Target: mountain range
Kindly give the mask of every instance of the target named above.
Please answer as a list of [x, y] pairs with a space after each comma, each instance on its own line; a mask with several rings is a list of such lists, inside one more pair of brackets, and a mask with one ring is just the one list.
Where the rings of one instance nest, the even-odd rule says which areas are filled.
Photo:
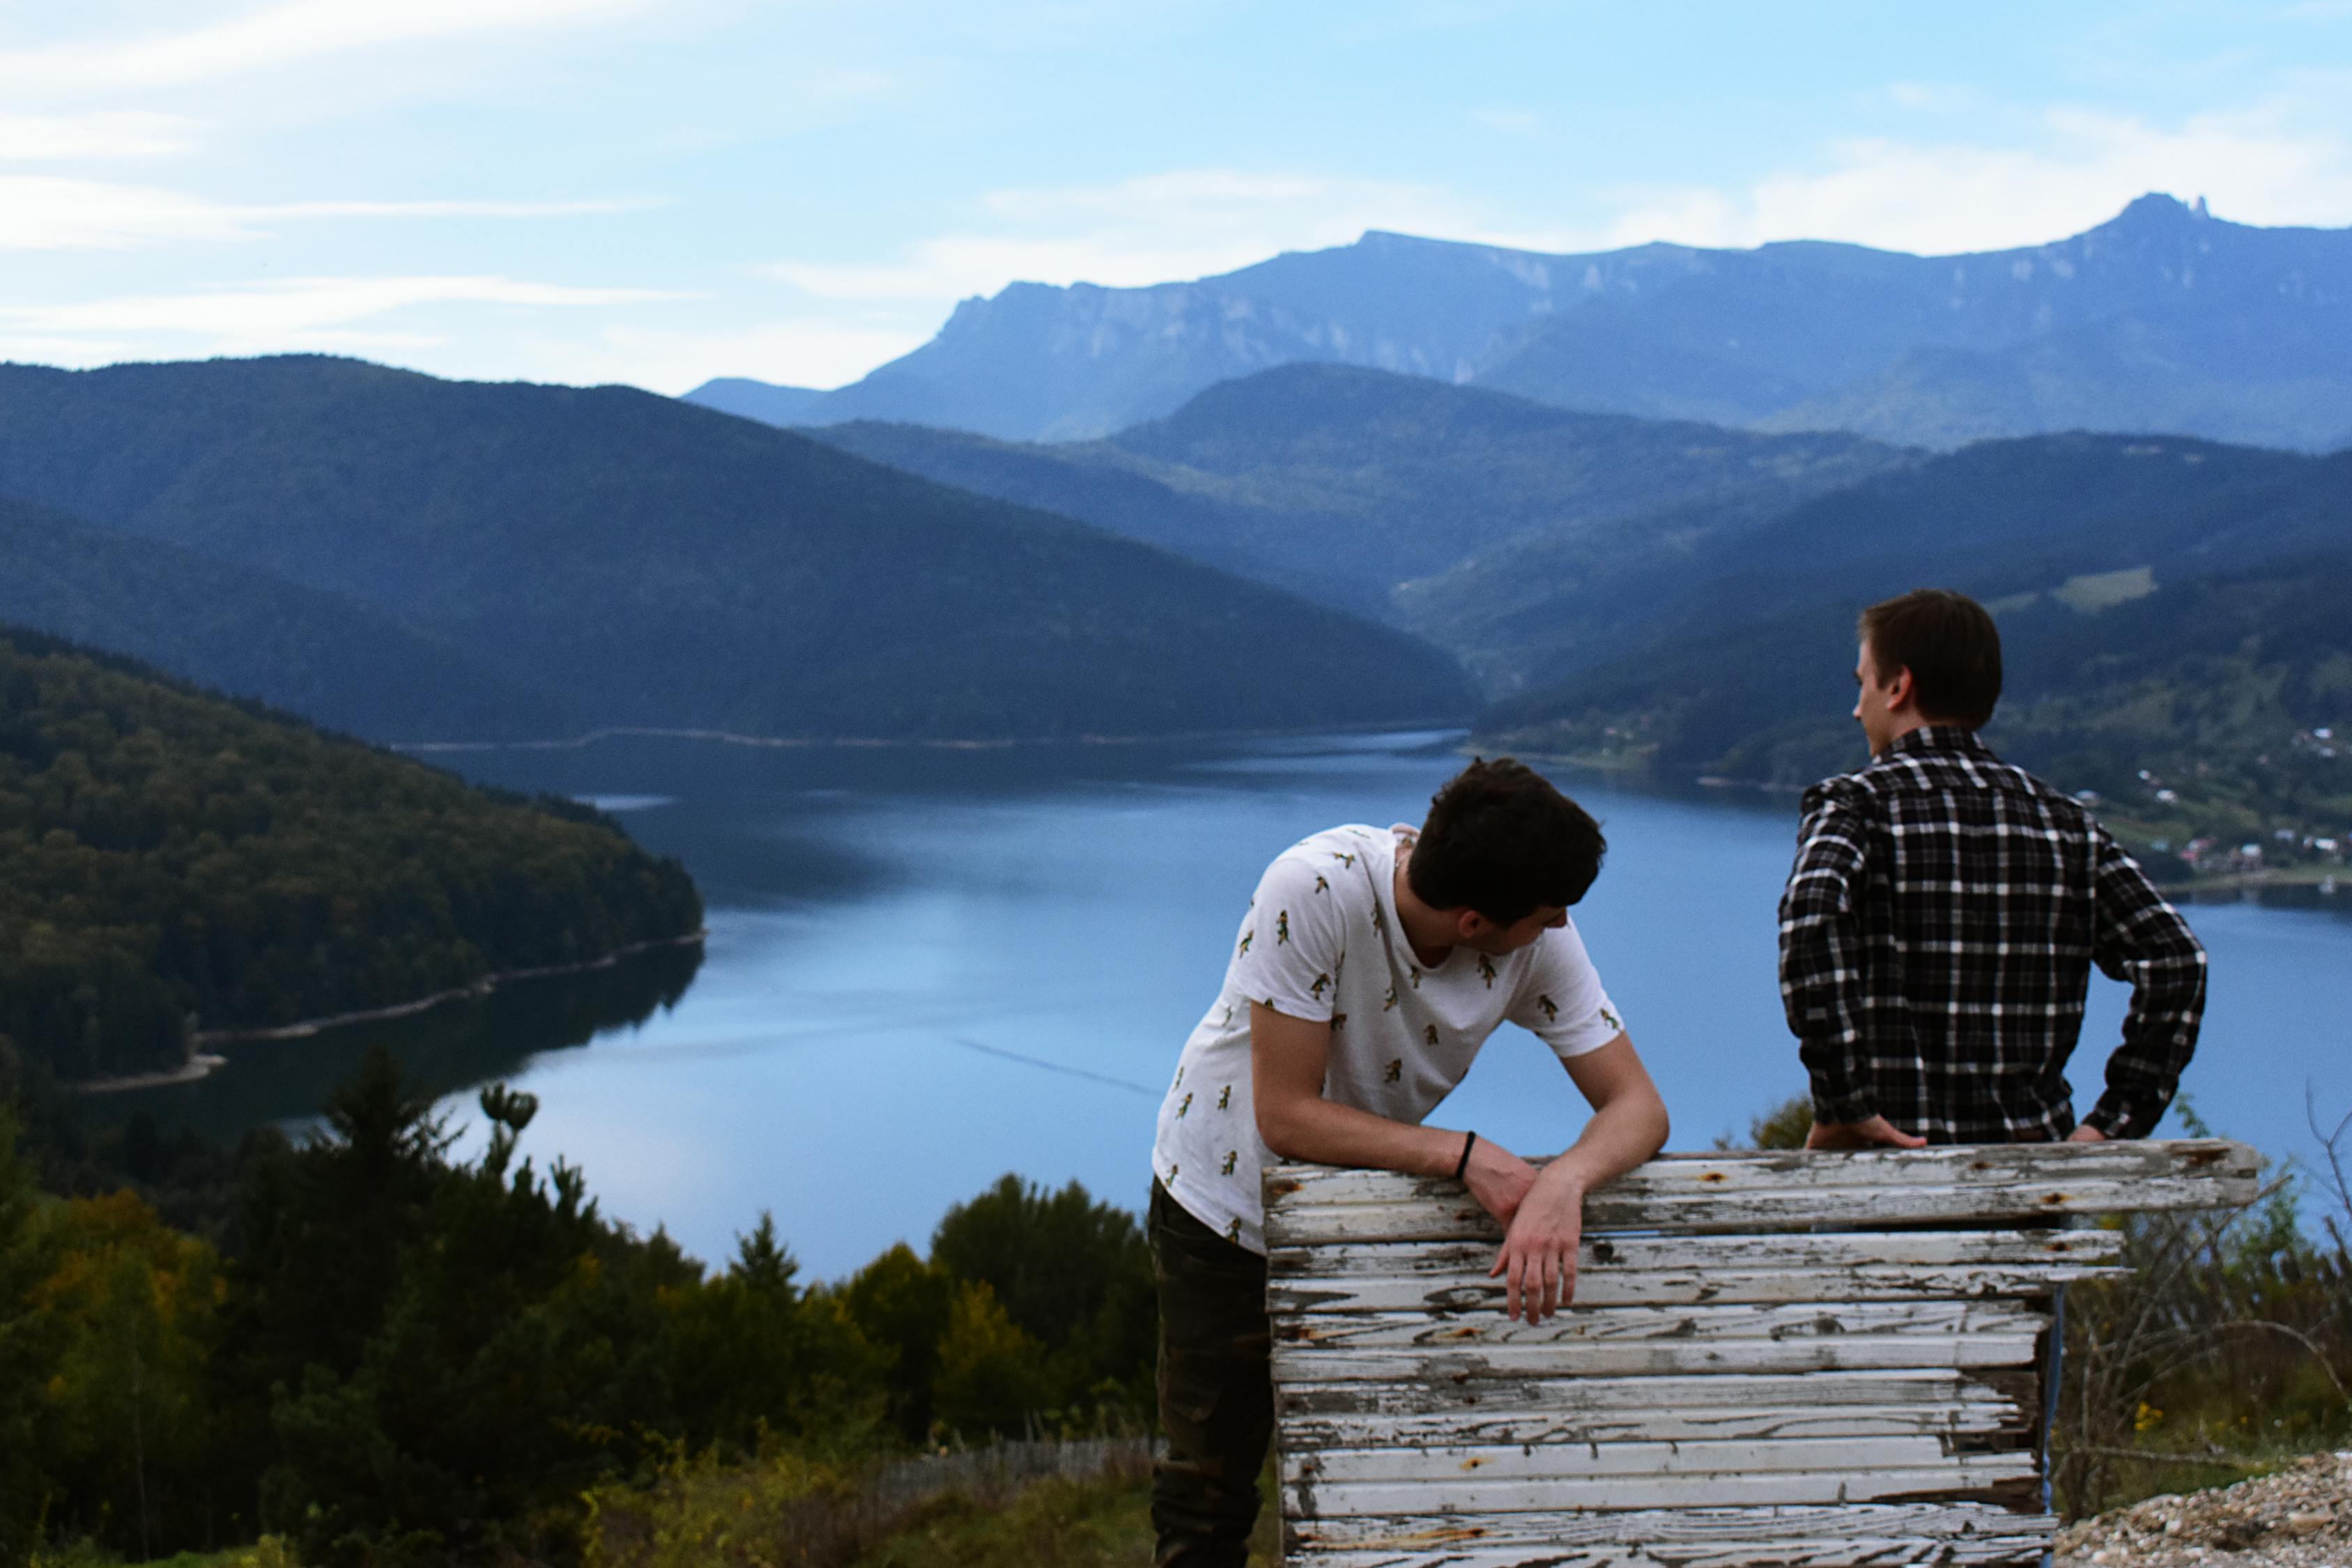
[[[964, 489], [1081, 519], [1333, 605], [1391, 620], [1465, 658], [1491, 691], [1516, 687], [1545, 638], [1587, 624], [1606, 606], [1582, 605], [1563, 619], [1551, 592], [1604, 572], [1622, 579], [1664, 553], [1679, 557], [1702, 550], [1699, 537], [1916, 460], [1916, 454], [1843, 434], [1769, 435], [1683, 422], [1574, 413], [1478, 388], [1336, 364], [1294, 364], [1218, 384], [1169, 416], [1089, 443], [1020, 444], [920, 426], [857, 422], [810, 431], [820, 439]], [[1427, 585], [1546, 541], [1552, 547], [1543, 573], [1451, 595]], [[1549, 618], [1531, 638], [1496, 619], [1532, 593]], [[1588, 571], [1569, 576], [1563, 552], [1590, 558]]]
[[1022, 283], [960, 305], [932, 341], [845, 387], [820, 394], [731, 378], [698, 387], [689, 399], [774, 423], [826, 426], [856, 420], [939, 426], [1019, 442], [1091, 439], [1167, 416], [1214, 384], [1296, 361], [1358, 365], [1502, 391], [1570, 409], [1780, 430], [1840, 429], [1897, 444], [1949, 448], [1973, 439], [2074, 428], [2200, 435], [2239, 443], [2325, 451], [2352, 437], [2352, 230], [2256, 227], [2151, 193], [2106, 223], [2048, 245], [1932, 258], [1812, 240], [1734, 250], [1658, 244], [1591, 254], [1548, 254], [1370, 231], [1352, 246], [1283, 256], [1213, 278], [1128, 289]]
[[37, 626], [152, 657], [177, 674], [264, 698], [383, 741], [544, 736], [558, 724], [718, 728], [769, 736], [953, 740], [1246, 731], [1459, 719], [1471, 699], [1453, 659], [1411, 636], [1072, 521], [940, 486], [797, 435], [634, 390], [456, 383], [341, 359], [295, 357], [67, 371], [0, 365], [0, 516], [11, 568], [0, 609]]

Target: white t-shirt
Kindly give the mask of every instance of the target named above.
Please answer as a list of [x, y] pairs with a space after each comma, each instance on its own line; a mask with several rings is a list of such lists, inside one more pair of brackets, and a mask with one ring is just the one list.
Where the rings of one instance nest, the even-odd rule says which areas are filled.
[[1265, 1252], [1260, 1173], [1277, 1159], [1257, 1135], [1252, 1100], [1250, 1007], [1256, 1001], [1287, 1016], [1332, 1025], [1324, 1097], [1405, 1123], [1419, 1124], [1464, 1077], [1487, 1037], [1506, 1019], [1535, 1032], [1564, 1060], [1604, 1046], [1624, 1029], [1572, 924], [1545, 930], [1536, 943], [1498, 957], [1457, 945], [1435, 969], [1422, 968], [1400, 926], [1391, 886], [1398, 846], [1412, 839], [1412, 828], [1350, 825], [1316, 834], [1286, 850], [1266, 868], [1242, 923], [1220, 995], [1188, 1039], [1158, 1121], [1153, 1166], [1168, 1193], [1192, 1215], [1254, 1252]]

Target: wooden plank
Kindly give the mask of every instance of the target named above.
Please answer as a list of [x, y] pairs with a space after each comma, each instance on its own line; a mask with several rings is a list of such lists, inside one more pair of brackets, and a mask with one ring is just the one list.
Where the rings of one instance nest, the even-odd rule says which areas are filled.
[[1977, 1402], [1890, 1405], [1828, 1405], [1730, 1409], [1703, 1406], [1601, 1413], [1564, 1410], [1481, 1413], [1454, 1409], [1430, 1415], [1288, 1415], [1283, 1420], [1281, 1447], [1285, 1456], [1387, 1446], [1415, 1448], [1447, 1444], [1478, 1446], [1840, 1438], [1925, 1438], [1983, 1440], [2022, 1437], [2029, 1423], [2024, 1410], [2013, 1404]]
[[1381, 1443], [1368, 1447], [1282, 1451], [1282, 1477], [1286, 1485], [1307, 1480], [1325, 1484], [1385, 1480], [1444, 1483], [1468, 1478], [1483, 1480], [1528, 1480], [1844, 1471], [1878, 1468], [1927, 1469], [1943, 1466], [1950, 1456], [1941, 1438], [1927, 1436], [1865, 1437], [1844, 1436], [1715, 1440], [1482, 1444], [1457, 1439], [1428, 1445]]
[[1550, 1374], [1515, 1379], [1330, 1382], [1278, 1387], [1276, 1394], [1286, 1434], [1295, 1416], [1355, 1416], [1394, 1418], [1475, 1412], [1492, 1414], [1522, 1412], [1581, 1418], [1686, 1411], [1696, 1413], [1890, 1405], [1983, 1405], [2009, 1415], [2037, 1409], [2032, 1373], [1924, 1369], [1864, 1370], [1789, 1374], [1728, 1373], [1621, 1377], [1562, 1375], [1556, 1366]]
[[2046, 1541], [2059, 1522], [2049, 1515], [1973, 1502], [1913, 1502], [1604, 1511], [1539, 1510], [1475, 1520], [1452, 1516], [1384, 1515], [1298, 1519], [1285, 1527], [1294, 1549], [1306, 1552], [1361, 1551], [1430, 1552], [1446, 1549], [1609, 1548], [1634, 1541], [1652, 1550], [1724, 1546], [1765, 1540], [1841, 1542], [1916, 1540], [1958, 1542], [1973, 1539], [2031, 1536]]
[[[2248, 1145], [2226, 1140], [2173, 1140], [2050, 1144], [1950, 1145], [1912, 1150], [1727, 1152], [1661, 1155], [1611, 1182], [1605, 1193], [1635, 1201], [1684, 1196], [1779, 1196], [1862, 1187], [1881, 1198], [1884, 1221], [1896, 1225], [1921, 1216], [1905, 1213], [1907, 1189], [1958, 1187], [1995, 1192], [2012, 1186], [2186, 1179], [2213, 1184], [2207, 1191], [2225, 1190], [2233, 1179], [2259, 1174], [2260, 1158]], [[1410, 1176], [1390, 1172], [1308, 1164], [1282, 1164], [1265, 1173], [1268, 1197], [1305, 1205], [1457, 1200], [1465, 1189], [1450, 1178]]]
[[[1640, 1271], [1603, 1268], [1579, 1272], [1573, 1292], [1576, 1308], [1651, 1305], [1836, 1303], [1924, 1299], [2036, 1299], [2048, 1296], [2057, 1284], [2123, 1276], [2127, 1269], [2061, 1265], [2020, 1268], [1965, 1266], [1944, 1268], [1864, 1268], [1832, 1270], [1726, 1270]], [[1480, 1270], [1473, 1276], [1346, 1277], [1323, 1282], [1289, 1279], [1270, 1281], [1267, 1306], [1275, 1315], [1417, 1311], [1437, 1314], [1501, 1310], [1507, 1301], [1506, 1283]]]
[[[1913, 1186], [1901, 1189], [1899, 1211], [1889, 1202], [1893, 1195], [1857, 1186], [1747, 1193], [1693, 1192], [1644, 1196], [1603, 1190], [1586, 1198], [1585, 1223], [1591, 1230], [1738, 1231], [1799, 1228], [1870, 1228], [1892, 1223], [1967, 1223], [2143, 1209], [2194, 1208], [2252, 1200], [2252, 1178], [2227, 1184], [2199, 1177], [2153, 1177], [2140, 1180], [2093, 1179], [2079, 1183], [2022, 1182], [1999, 1186]], [[1270, 1246], [1289, 1247], [1346, 1242], [1501, 1240], [1502, 1228], [1459, 1188], [1449, 1201], [1409, 1196], [1383, 1202], [1283, 1203], [1269, 1210], [1265, 1231]]]
[[[2101, 1267], [2121, 1258], [2122, 1233], [2102, 1228], [2073, 1229], [2031, 1228], [2008, 1230], [1909, 1230], [1886, 1232], [1620, 1235], [1585, 1237], [1580, 1254], [1580, 1275], [1590, 1278], [1613, 1268], [1637, 1272], [1673, 1272], [1718, 1268], [1816, 1271], [1876, 1267], [1902, 1268]], [[1354, 1276], [1483, 1275], [1494, 1259], [1495, 1247], [1484, 1242], [1371, 1242], [1307, 1247], [1276, 1247], [1268, 1254], [1269, 1276], [1279, 1280], [1306, 1275], [1321, 1280]]]
[[1933, 1465], [1897, 1467], [1860, 1466], [1843, 1471], [1716, 1474], [1339, 1482], [1318, 1479], [1286, 1483], [1281, 1488], [1286, 1519], [1405, 1514], [1480, 1516], [1510, 1512], [1573, 1509], [1594, 1511], [1751, 1505], [1832, 1504], [1902, 1500], [1982, 1498], [2038, 1480], [2038, 1456], [2021, 1452], [1954, 1455]]
[[1555, 1343], [1498, 1344], [1414, 1353], [1391, 1347], [1349, 1350], [1276, 1344], [1273, 1357], [1276, 1383], [1396, 1380], [1423, 1382], [1556, 1375], [1569, 1367], [1593, 1377], [1711, 1373], [1789, 1373], [1883, 1369], [2026, 1367], [2033, 1363], [2039, 1343], [2035, 1335], [1972, 1333], [1952, 1335], [1841, 1336], [1796, 1341], [1759, 1340], [1694, 1342], [1665, 1341], [1591, 1343], [1577, 1347], [1571, 1357]]
[[1953, 1568], [1986, 1568], [1994, 1564], [2038, 1563], [2051, 1538], [2045, 1533], [1940, 1538], [1926, 1537], [1849, 1540], [1765, 1540], [1681, 1546], [1647, 1542], [1569, 1547], [1547, 1545], [1389, 1550], [1314, 1551], [1292, 1553], [1288, 1561], [1304, 1568], [1891, 1568], [1895, 1565], [1933, 1563]]
[[[1584, 1346], [1617, 1341], [1740, 1342], [1849, 1336], [1988, 1334], [2032, 1336], [2047, 1325], [2048, 1314], [2015, 1301], [1899, 1300], [1864, 1302], [1776, 1304], [1704, 1304], [1683, 1306], [1574, 1307], [1535, 1324], [1491, 1311], [1438, 1317], [1423, 1312], [1314, 1314], [1279, 1318], [1272, 1324], [1276, 1343], [1299, 1347], [1436, 1349], [1510, 1345], [1557, 1347], [1565, 1356], [1580, 1354]], [[1587, 1370], [1580, 1362], [1563, 1359], [1561, 1368]]]

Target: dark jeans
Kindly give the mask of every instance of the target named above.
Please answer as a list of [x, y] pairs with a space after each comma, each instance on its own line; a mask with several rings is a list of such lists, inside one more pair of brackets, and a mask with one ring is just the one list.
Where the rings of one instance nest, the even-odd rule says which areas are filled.
[[1240, 1568], [1260, 1504], [1256, 1483], [1274, 1426], [1265, 1259], [1218, 1234], [1177, 1205], [1155, 1180], [1147, 1217], [1161, 1319], [1157, 1382], [1159, 1415], [1168, 1450], [1155, 1467], [1150, 1511], [1157, 1537], [1154, 1568]]

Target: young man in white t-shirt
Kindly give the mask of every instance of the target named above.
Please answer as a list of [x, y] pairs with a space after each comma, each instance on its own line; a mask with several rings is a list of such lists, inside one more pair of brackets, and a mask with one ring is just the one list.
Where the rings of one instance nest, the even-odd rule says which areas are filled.
[[[1506, 1312], [1537, 1322], [1572, 1293], [1584, 1193], [1655, 1154], [1667, 1135], [1667, 1114], [1567, 915], [1596, 877], [1606, 844], [1595, 821], [1530, 769], [1504, 758], [1473, 764], [1441, 789], [1421, 830], [1345, 826], [1312, 836], [1278, 856], [1264, 875], [1236, 936], [1221, 994], [1189, 1038], [1158, 1122], [1149, 1225], [1161, 1308], [1158, 1402], [1169, 1452], [1155, 1468], [1152, 1508], [1159, 1568], [1241, 1565], [1259, 1503], [1255, 1484], [1273, 1424], [1260, 1171], [1283, 1159], [1455, 1177], [1507, 1229], [1492, 1273], [1506, 1279]], [[1421, 1124], [1463, 1076], [1489, 1034], [1505, 1020], [1523, 1025], [1552, 1048], [1594, 1111], [1575, 1144], [1541, 1171], [1475, 1132]]]

